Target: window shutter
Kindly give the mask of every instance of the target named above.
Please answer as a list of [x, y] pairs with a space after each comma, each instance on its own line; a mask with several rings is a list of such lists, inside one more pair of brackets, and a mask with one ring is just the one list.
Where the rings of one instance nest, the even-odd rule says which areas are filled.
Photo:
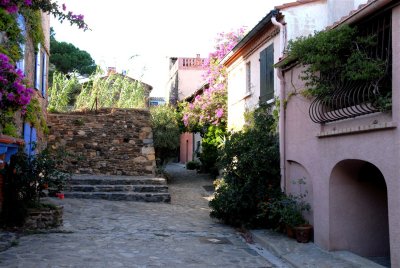
[[31, 156], [36, 154], [37, 135], [36, 129], [33, 126], [31, 129], [31, 145], [30, 150], [31, 148], [30, 154]]
[[41, 76], [41, 57], [40, 48], [40, 44], [38, 44], [38, 51], [36, 55], [35, 73], [35, 89], [39, 90], [41, 89], [40, 86], [42, 77]]
[[264, 49], [260, 54], [260, 102], [264, 102], [274, 98], [274, 93], [274, 53], [273, 44]]
[[25, 148], [25, 152], [29, 157], [35, 155], [36, 144], [37, 140], [37, 133], [35, 128], [30, 125], [32, 124], [28, 123], [24, 123], [24, 134]]
[[266, 48], [266, 95], [266, 100], [269, 100], [274, 98], [274, 51], [273, 44]]
[[264, 97], [266, 95], [267, 89], [267, 77], [265, 74], [267, 71], [266, 66], [267, 68], [267, 51], [264, 49], [260, 54], [260, 102], [264, 101], [265, 100]]
[[[16, 68], [20, 70], [25, 74], [25, 45], [24, 43], [20, 43], [20, 48], [22, 53], [22, 57], [16, 64]], [[18, 14], [18, 18], [17, 19], [18, 25], [21, 31], [23, 36], [25, 37], [26, 28], [25, 25], [24, 17], [20, 14]]]
[[30, 156], [31, 150], [31, 125], [28, 123], [24, 123], [24, 128], [23, 132], [24, 132], [23, 138], [24, 136], [25, 146], [25, 153], [29, 156]]
[[47, 82], [46, 76], [47, 74], [47, 63], [46, 65], [47, 59], [46, 55], [47, 56], [45, 52], [43, 52], [42, 55], [42, 81], [41, 85], [42, 89], [42, 97], [45, 98], [46, 98]]

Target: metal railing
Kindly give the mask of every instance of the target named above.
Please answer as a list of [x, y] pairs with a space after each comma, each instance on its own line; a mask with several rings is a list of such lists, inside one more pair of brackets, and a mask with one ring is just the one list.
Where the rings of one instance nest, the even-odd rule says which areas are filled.
[[391, 9], [387, 11], [368, 18], [357, 25], [361, 36], [369, 36], [373, 35], [377, 37], [376, 45], [368, 51], [368, 55], [372, 58], [378, 59], [385, 63], [385, 73], [381, 78], [369, 81], [347, 81], [336, 84], [333, 91], [327, 94], [316, 97], [312, 102], [309, 109], [309, 114], [312, 121], [316, 123], [326, 123], [355, 117], [380, 111], [381, 109], [379, 102], [383, 97], [391, 96], [392, 64], [391, 14]]

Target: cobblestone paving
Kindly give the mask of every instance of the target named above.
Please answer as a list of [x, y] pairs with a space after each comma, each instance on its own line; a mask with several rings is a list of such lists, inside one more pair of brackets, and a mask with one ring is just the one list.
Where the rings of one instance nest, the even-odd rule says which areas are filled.
[[211, 180], [194, 172], [184, 170], [183, 166], [171, 165], [168, 169], [173, 178], [169, 186], [172, 198], [171, 204], [143, 203], [116, 201], [73, 199], [67, 199], [56, 202], [64, 204], [64, 227], [59, 232], [29, 235], [20, 238], [18, 245], [0, 253], [0, 267], [153, 267], [274, 267], [250, 248], [233, 229], [210, 219], [206, 198], [207, 194], [203, 186], [212, 184]]

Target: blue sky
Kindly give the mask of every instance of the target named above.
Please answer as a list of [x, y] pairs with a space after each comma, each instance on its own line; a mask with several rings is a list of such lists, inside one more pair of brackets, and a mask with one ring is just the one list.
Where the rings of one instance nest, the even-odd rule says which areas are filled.
[[[209, 0], [196, 1], [190, 0], [147, 0], [143, 1], [131, 0], [115, 0], [111, 1], [99, 0], [69, 0], [65, 2], [67, 9], [72, 11], [76, 14], [83, 14], [92, 31], [83, 32], [67, 23], [61, 24], [54, 20], [50, 21], [55, 31], [57, 40], [69, 42], [80, 48], [89, 52], [98, 64], [103, 67], [114, 66], [119, 70], [128, 70], [128, 74], [136, 79], [142, 77], [143, 81], [154, 87], [152, 95], [163, 96], [168, 72], [167, 58], [172, 56], [183, 57], [194, 57], [198, 54], [205, 58], [213, 49], [214, 40], [218, 32], [235, 30], [242, 26], [246, 26], [250, 29], [278, 4], [289, 0], [249, 0], [245, 1]], [[60, 4], [65, 3], [59, 0]]]

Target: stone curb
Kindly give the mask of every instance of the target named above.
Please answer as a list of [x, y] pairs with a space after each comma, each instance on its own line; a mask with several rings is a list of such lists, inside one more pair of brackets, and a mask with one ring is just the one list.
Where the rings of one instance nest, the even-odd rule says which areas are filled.
[[291, 265], [296, 268], [313, 267], [317, 267], [323, 263], [330, 265], [322, 267], [342, 268], [345, 263], [347, 267], [380, 268], [384, 267], [367, 259], [346, 251], [329, 252], [320, 248], [313, 243], [302, 244], [281, 234], [276, 233], [268, 230], [249, 230], [252, 236], [254, 241]]

